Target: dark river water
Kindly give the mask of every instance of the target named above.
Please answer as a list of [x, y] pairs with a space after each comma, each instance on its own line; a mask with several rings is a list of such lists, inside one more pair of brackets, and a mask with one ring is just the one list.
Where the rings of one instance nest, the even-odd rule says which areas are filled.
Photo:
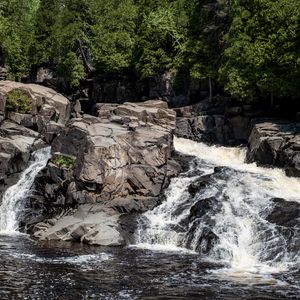
[[[194, 156], [188, 171], [171, 180], [171, 184], [165, 192], [166, 200], [160, 206], [140, 216], [135, 236], [136, 246], [125, 248], [102, 248], [78, 244], [60, 243], [44, 243], [33, 241], [27, 235], [15, 234], [0, 235], [0, 300], [11, 299], [61, 300], [94, 299], [166, 299], [191, 299], [300, 299], [300, 226], [298, 214], [286, 209], [292, 207], [299, 210], [300, 178], [287, 178], [282, 170], [262, 168], [253, 164], [245, 164], [245, 149], [235, 148], [214, 147], [181, 139], [174, 139], [176, 149], [182, 153]], [[30, 193], [34, 178], [47, 162], [50, 155], [50, 149], [43, 149], [35, 153], [33, 163], [25, 170], [17, 184], [9, 188], [3, 197], [0, 209], [0, 232], [16, 232], [18, 228], [18, 217], [22, 212], [22, 202]], [[283, 223], [293, 217], [290, 223]], [[277, 206], [282, 210], [276, 213]]]
[[132, 248], [121, 248], [111, 249], [64, 243], [38, 243], [23, 235], [12, 236], [4, 235], [0, 237], [0, 278], [1, 282], [0, 299], [125, 299], [284, 299], [300, 299], [300, 273], [260, 276], [221, 276], [222, 272], [215, 272], [222, 267], [202, 261], [200, 255], [176, 252], [163, 252]]

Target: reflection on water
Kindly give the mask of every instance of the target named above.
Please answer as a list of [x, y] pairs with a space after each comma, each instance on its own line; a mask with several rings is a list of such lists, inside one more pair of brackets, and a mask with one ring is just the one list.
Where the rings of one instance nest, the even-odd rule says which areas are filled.
[[[300, 293], [300, 273], [265, 276], [258, 275], [244, 278], [236, 274], [221, 273], [219, 266], [200, 260], [200, 255], [178, 252], [152, 251], [143, 249], [129, 248], [110, 249], [63, 243], [39, 244], [22, 235], [8, 236], [0, 236], [0, 258], [1, 262], [0, 273], [1, 288], [0, 293], [0, 299], [119, 299], [232, 299], [283, 299], [287, 298], [296, 299]], [[219, 270], [217, 274], [213, 272]]]

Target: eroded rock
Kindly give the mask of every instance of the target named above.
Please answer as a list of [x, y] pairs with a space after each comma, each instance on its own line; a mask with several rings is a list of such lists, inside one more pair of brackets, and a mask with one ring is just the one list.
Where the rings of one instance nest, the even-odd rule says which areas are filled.
[[247, 155], [247, 159], [250, 163], [255, 161], [261, 164], [282, 167], [285, 169], [287, 175], [292, 176], [300, 177], [300, 123], [293, 123], [286, 121], [279, 121], [271, 120], [269, 121], [258, 121], [254, 126], [249, 139], [249, 147]]
[[[53, 139], [62, 129], [68, 120], [70, 111], [70, 105], [68, 99], [51, 89], [42, 86], [9, 81], [1, 81], [0, 84], [0, 177], [1, 181], [0, 188], [0, 196], [3, 191], [16, 182], [20, 172], [24, 170], [30, 158], [32, 152], [50, 143]], [[31, 101], [31, 108], [30, 112], [22, 113], [15, 111], [11, 111], [6, 108], [8, 93], [16, 89], [24, 91]]]
[[[50, 217], [48, 213], [52, 207], [60, 207], [65, 210], [69, 207], [97, 204], [105, 207], [104, 211], [109, 210], [113, 215], [140, 213], [153, 208], [159, 203], [159, 199], [163, 189], [168, 185], [170, 178], [178, 173], [180, 166], [170, 157], [173, 149], [173, 132], [175, 128], [175, 113], [167, 108], [166, 104], [161, 101], [149, 101], [142, 103], [127, 103], [120, 105], [101, 104], [96, 107], [96, 116], [85, 115], [81, 118], [72, 119], [58, 137], [54, 138], [52, 145], [53, 156], [73, 157], [75, 163], [69, 168], [55, 165], [55, 161], [50, 162], [44, 173], [37, 179], [35, 195], [30, 200], [30, 206], [34, 207], [37, 199], [41, 199], [42, 193], [45, 193], [45, 203], [40, 208], [40, 213], [46, 219]], [[75, 230], [81, 241], [91, 244], [96, 243], [93, 239], [100, 240], [110, 235], [115, 236], [116, 232], [116, 227], [95, 222], [94, 230], [87, 233], [85, 227], [86, 221], [79, 221], [69, 216], [57, 219], [53, 226], [46, 226], [38, 224], [30, 229], [35, 232], [39, 232], [36, 236], [40, 238], [54, 239], [77, 239], [71, 233], [64, 236], [61, 232], [71, 232]], [[89, 216], [88, 220], [94, 220], [95, 216]], [[114, 241], [107, 244], [122, 244]]]

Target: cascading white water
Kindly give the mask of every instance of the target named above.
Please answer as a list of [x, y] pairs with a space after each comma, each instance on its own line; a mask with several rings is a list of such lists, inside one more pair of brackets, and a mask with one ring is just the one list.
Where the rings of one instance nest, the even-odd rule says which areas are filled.
[[[185, 154], [194, 156], [197, 163], [191, 166], [192, 175], [182, 174], [177, 178], [173, 179], [166, 193], [166, 200], [163, 204], [151, 211], [145, 213], [140, 219], [136, 239], [138, 247], [146, 247], [152, 249], [173, 249], [186, 247], [196, 251], [204, 231], [208, 228], [212, 234], [219, 238], [205, 257], [210, 261], [223, 264], [235, 272], [270, 273], [286, 270], [293, 266], [300, 264], [300, 256], [297, 251], [292, 252], [288, 250], [286, 238], [277, 226], [267, 221], [266, 217], [272, 208], [272, 198], [283, 198], [288, 201], [300, 202], [300, 179], [287, 177], [282, 170], [259, 167], [255, 164], [245, 164], [246, 150], [241, 148], [219, 147], [177, 138], [174, 142], [176, 150]], [[224, 166], [223, 176], [214, 176], [209, 184], [193, 198], [189, 195], [188, 186], [194, 181], [206, 174], [213, 174], [216, 166]], [[191, 207], [196, 203], [212, 196], [215, 202], [214, 208], [207, 212], [204, 219], [196, 220], [188, 219]], [[180, 230], [185, 218], [189, 223], [186, 230]]]
[[51, 156], [51, 147], [40, 149], [34, 152], [32, 156], [32, 160], [30, 164], [26, 170], [22, 173], [20, 178], [18, 182], [14, 185], [7, 189], [3, 196], [2, 201], [0, 208], [0, 232], [5, 233], [12, 233], [17, 231], [18, 227], [18, 217], [24, 206], [23, 200], [30, 196], [31, 190], [34, 180], [37, 175], [46, 165]]

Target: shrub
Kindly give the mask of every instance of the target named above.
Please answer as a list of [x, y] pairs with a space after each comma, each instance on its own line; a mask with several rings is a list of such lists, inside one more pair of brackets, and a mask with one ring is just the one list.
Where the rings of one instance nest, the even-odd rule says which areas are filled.
[[58, 166], [60, 167], [64, 167], [68, 169], [72, 168], [74, 164], [75, 160], [74, 158], [62, 155], [58, 155], [53, 159], [53, 163]]
[[8, 93], [6, 99], [6, 110], [24, 114], [26, 113], [30, 113], [31, 110], [32, 100], [31, 98], [26, 91], [19, 89], [14, 89], [9, 92]]

